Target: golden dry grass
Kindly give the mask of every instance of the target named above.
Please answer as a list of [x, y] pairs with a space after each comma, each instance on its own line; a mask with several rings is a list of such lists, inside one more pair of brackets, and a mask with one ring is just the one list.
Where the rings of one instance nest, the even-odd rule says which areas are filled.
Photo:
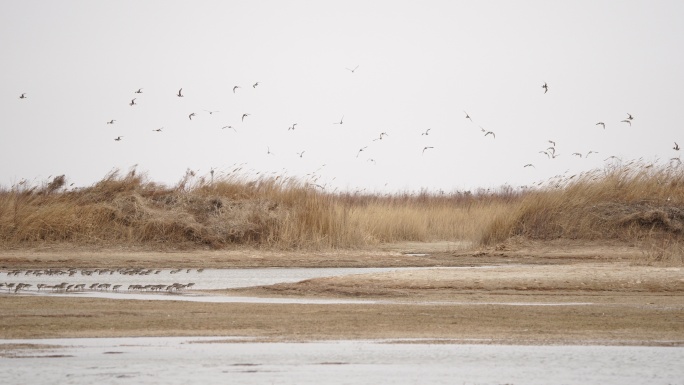
[[648, 261], [682, 263], [684, 219], [684, 168], [633, 163], [623, 167], [600, 170], [561, 179], [555, 179], [536, 189], [516, 190], [504, 188], [494, 191], [462, 192], [435, 194], [427, 192], [386, 195], [353, 193], [333, 194], [321, 190], [316, 186], [292, 178], [268, 177], [253, 179], [240, 175], [230, 175], [210, 180], [188, 173], [173, 188], [149, 181], [146, 175], [133, 169], [127, 173], [112, 172], [90, 187], [72, 190], [65, 189], [66, 179], [63, 175], [36, 187], [24, 183], [0, 190], [0, 247], [15, 247], [46, 243], [70, 243], [86, 245], [141, 245], [164, 248], [225, 247], [241, 245], [280, 249], [324, 249], [357, 248], [391, 242], [414, 241], [463, 240], [486, 246], [500, 243], [513, 236], [544, 240], [561, 238], [595, 240], [614, 239], [646, 245], [648, 250], [644, 257]]

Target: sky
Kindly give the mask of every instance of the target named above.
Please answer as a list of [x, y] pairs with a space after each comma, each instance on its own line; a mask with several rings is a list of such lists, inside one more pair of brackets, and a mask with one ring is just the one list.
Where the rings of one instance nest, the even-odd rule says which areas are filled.
[[0, 186], [7, 188], [24, 180], [36, 185], [63, 173], [74, 187], [89, 187], [113, 170], [146, 172], [150, 180], [173, 187], [189, 169], [199, 176], [241, 174], [251, 178], [282, 176], [304, 179], [329, 191], [399, 192], [424, 190], [447, 191], [533, 185], [558, 175], [568, 176], [638, 159], [666, 164], [679, 155], [674, 142], [684, 145], [682, 118], [684, 99], [684, 1], [383, 1], [258, 1], [43, 1], [29, 0], [0, 2]]

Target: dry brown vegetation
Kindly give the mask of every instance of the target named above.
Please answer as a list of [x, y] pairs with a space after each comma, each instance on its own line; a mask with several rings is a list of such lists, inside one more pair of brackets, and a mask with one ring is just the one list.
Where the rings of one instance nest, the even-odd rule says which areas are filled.
[[654, 166], [634, 163], [627, 166], [594, 171], [579, 175], [552, 180], [535, 189], [502, 188], [495, 191], [459, 192], [440, 194], [425, 192], [387, 195], [350, 193], [328, 193], [311, 184], [290, 178], [268, 177], [253, 179], [239, 175], [230, 175], [209, 181], [189, 173], [175, 186], [169, 187], [149, 181], [146, 175], [133, 169], [127, 173], [112, 172], [92, 186], [80, 189], [66, 190], [66, 177], [59, 176], [39, 186], [31, 186], [25, 182], [0, 190], [0, 247], [8, 248], [47, 243], [68, 243], [86, 245], [106, 245], [119, 244], [165, 248], [226, 247], [241, 245], [281, 249], [319, 249], [356, 248], [391, 242], [411, 241], [464, 240], [485, 246], [498, 244], [513, 236], [544, 240], [563, 238], [592, 240], [615, 239], [647, 246], [646, 260], [683, 264], [684, 226], [684, 167]]

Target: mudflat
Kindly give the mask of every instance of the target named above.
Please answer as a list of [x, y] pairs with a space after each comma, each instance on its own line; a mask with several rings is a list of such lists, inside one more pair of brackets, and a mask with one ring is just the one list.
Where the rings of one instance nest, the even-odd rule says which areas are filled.
[[65, 246], [0, 251], [0, 269], [147, 267], [153, 268], [335, 267], [420, 267], [424, 269], [312, 279], [300, 282], [249, 288], [211, 291], [210, 295], [311, 298], [339, 298], [372, 299], [374, 303], [336, 304], [200, 303], [196, 302], [58, 297], [49, 295], [0, 294], [3, 315], [0, 319], [0, 339], [30, 338], [146, 336], [240, 336], [274, 340], [302, 341], [331, 339], [420, 338], [442, 343], [579, 344], [684, 346], [684, 267], [643, 263], [644, 249], [619, 243], [555, 241], [551, 242], [513, 242], [490, 249], [475, 249], [453, 242], [392, 244], [375, 249], [329, 251], [199, 250], [85, 249]]

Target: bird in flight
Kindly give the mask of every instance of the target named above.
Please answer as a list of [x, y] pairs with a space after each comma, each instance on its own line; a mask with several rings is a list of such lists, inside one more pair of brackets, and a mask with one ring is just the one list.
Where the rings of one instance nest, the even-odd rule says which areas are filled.
[[605, 123], [603, 122], [599, 122], [595, 124], [597, 125], [601, 125], [603, 128], [604, 130], [605, 128]]
[[220, 128], [223, 129], [229, 128], [233, 129], [236, 133], [237, 132], [235, 128], [234, 129], [231, 125], [227, 125]]
[[191, 121], [192, 119], [192, 117], [196, 115], [194, 112], [190, 114], [188, 115], [190, 116], [188, 116]]
[[300, 155], [299, 156], [301, 159], [303, 157], [303, 153], [306, 151], [303, 151], [296, 154]]
[[680, 147], [677, 142], [674, 142], [675, 146], [674, 145], [673, 150], [678, 151], [680, 150]]
[[489, 131], [483, 136], [487, 137], [486, 136], [491, 134], [493, 137], [494, 139], [495, 137], [495, 133], [491, 131]]
[[358, 158], [359, 154], [364, 151], [367, 147], [366, 145], [365, 147], [364, 147], [360, 149], [359, 150], [356, 157]]
[[241, 88], [241, 87], [236, 85], [236, 86], [233, 87], [233, 93], [235, 93], [236, 89]]
[[435, 147], [429, 146], [427, 146], [423, 148], [422, 153], [424, 155], [425, 150], [429, 149], [433, 149]]
[[587, 156], [588, 158], [590, 154], [595, 153], [593, 154], [598, 154], [598, 152], [591, 150], [590, 150], [585, 157], [586, 158]]
[[426, 132], [421, 133], [421, 136], [425, 135], [425, 136], [429, 135], [429, 131], [431, 130], [430, 128], [425, 131]]
[[288, 127], [288, 131], [291, 130], [295, 130], [295, 125], [296, 127], [297, 123], [295, 123], [290, 127]]
[[114, 124], [115, 121], [117, 121], [113, 119], [107, 122], [105, 123], [108, 124]]
[[536, 168], [533, 164], [529, 163], [529, 164], [524, 165], [524, 168], [531, 167]]
[[544, 93], [546, 94], [548, 91], [548, 85], [545, 81], [544, 83], [541, 87], [545, 89]]
[[273, 155], [275, 154], [270, 151], [270, 147], [267, 147], [267, 155]]
[[464, 110], [465, 116], [466, 114], [465, 118], [470, 120], [472, 123], [472, 120], [468, 113]]
[[634, 119], [632, 115], [629, 113], [627, 113], [628, 117], [627, 118], [628, 120], [632, 120]]
[[357, 65], [354, 69], [346, 68], [348, 70], [353, 73], [357, 70], [355, 69], [358, 69], [359, 65]]
[[581, 158], [582, 158], [582, 154], [577, 152], [576, 152], [571, 155], [577, 156]]
[[603, 160], [606, 161], [607, 161], [611, 159], [615, 159], [619, 161], [621, 161], [621, 159], [616, 156], [611, 156]]
[[135, 100], [138, 98], [133, 98], [129, 104], [131, 106], [137, 105], [137, 103], [135, 103]]
[[151, 131], [158, 132], [162, 132], [162, 131], [164, 127], [160, 127], [162, 128], [154, 129]]
[[248, 116], [250, 116], [250, 114], [246, 113], [245, 112], [242, 116], [241, 120], [243, 121], [241, 122], [244, 122], [244, 118]]
[[344, 116], [339, 120], [341, 121], [333, 123], [334, 124], [343, 124], [343, 120]]
[[221, 111], [217, 111], [203, 110], [209, 113], [211, 116], [211, 114], [220, 112]]
[[383, 136], [387, 136], [389, 135], [384, 132], [383, 132], [381, 133], [380, 134], [379, 138], [373, 140], [373, 141], [382, 140], [383, 138]]
[[557, 146], [556, 145], [555, 141], [549, 140], [548, 139], [548, 143], [552, 144], [553, 147]]
[[253, 88], [256, 88], [259, 84], [259, 82], [255, 82], [253, 85]]
[[180, 88], [177, 94], [178, 97], [184, 97], [184, 95], [182, 93], [182, 88]]
[[19, 98], [21, 99], [25, 99], [27, 98], [26, 93], [22, 93]]
[[135, 93], [139, 94], [143, 93], [142, 90], [144, 88], [139, 88], [138, 90], [133, 93]]
[[630, 119], [626, 119], [621, 121], [622, 122], [628, 123], [631, 127], [631, 121]]
[[121, 141], [121, 140], [123, 137], [124, 136], [119, 136], [113, 140], [117, 141]]

